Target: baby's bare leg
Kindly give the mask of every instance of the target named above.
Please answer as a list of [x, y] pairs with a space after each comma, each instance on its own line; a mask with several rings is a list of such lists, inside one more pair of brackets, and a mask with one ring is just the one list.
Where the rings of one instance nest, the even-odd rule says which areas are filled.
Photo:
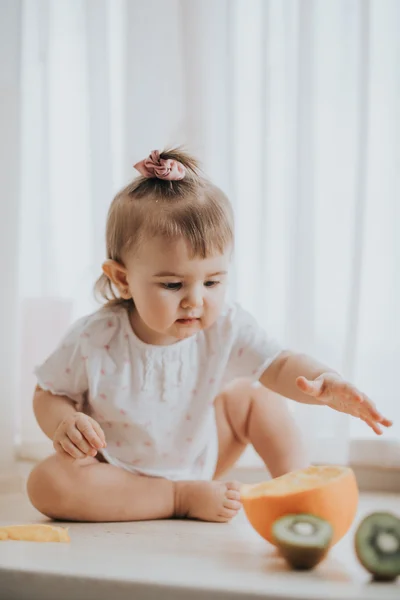
[[233, 466], [248, 444], [251, 443], [266, 465], [272, 477], [276, 477], [308, 465], [304, 444], [298, 428], [287, 406], [287, 399], [261, 386], [252, 386], [249, 380], [241, 379], [234, 382], [227, 387], [216, 400], [216, 413], [219, 441], [219, 457], [215, 477], [219, 477]]
[[99, 461], [90, 457], [80, 460], [75, 460], [65, 455], [57, 454], [50, 457], [34, 468], [28, 480], [27, 491], [32, 504], [41, 512], [50, 518], [62, 520], [101, 522], [146, 520], [176, 517], [185, 517], [211, 521], [228, 521], [235, 515], [240, 507], [239, 498], [239, 485], [234, 483], [210, 482], [205, 481], [173, 482], [167, 479], [147, 477], [133, 474], [123, 469]]

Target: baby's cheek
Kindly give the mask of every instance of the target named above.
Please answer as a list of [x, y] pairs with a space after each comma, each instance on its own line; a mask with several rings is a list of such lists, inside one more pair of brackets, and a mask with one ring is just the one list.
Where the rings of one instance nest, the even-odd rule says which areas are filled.
[[157, 293], [153, 291], [144, 295], [140, 299], [140, 305], [137, 301], [137, 308], [139, 313], [141, 317], [150, 327], [154, 327], [160, 319], [162, 311], [163, 304]]
[[161, 290], [153, 297], [151, 303], [149, 303], [148, 310], [152, 312], [153, 317], [161, 327], [170, 325], [171, 321], [175, 321], [178, 307], [178, 301], [169, 290]]

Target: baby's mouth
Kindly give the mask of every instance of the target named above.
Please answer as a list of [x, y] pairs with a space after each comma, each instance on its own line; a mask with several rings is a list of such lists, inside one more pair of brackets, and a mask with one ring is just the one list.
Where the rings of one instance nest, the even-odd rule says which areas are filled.
[[188, 325], [193, 324], [198, 321], [199, 321], [199, 318], [195, 317], [190, 317], [192, 318], [187, 318], [177, 319], [177, 322], [184, 325]]

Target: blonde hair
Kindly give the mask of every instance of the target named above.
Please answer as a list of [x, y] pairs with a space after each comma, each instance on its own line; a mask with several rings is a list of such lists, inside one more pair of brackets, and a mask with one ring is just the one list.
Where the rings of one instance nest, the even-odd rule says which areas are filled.
[[[229, 246], [233, 246], [234, 234], [233, 212], [230, 202], [222, 190], [210, 182], [200, 171], [198, 162], [182, 149], [172, 149], [160, 152], [160, 158], [176, 160], [183, 164], [186, 170], [185, 178], [179, 180], [169, 181], [156, 178], [137, 177], [116, 195], [109, 209], [106, 228], [106, 244], [107, 258], [124, 264], [124, 258], [128, 252], [134, 252], [144, 241], [153, 237], [162, 237], [168, 240], [185, 239], [192, 251], [194, 257], [205, 258], [215, 253], [223, 253]], [[103, 273], [96, 282], [95, 289], [96, 296], [106, 301], [104, 306], [123, 305], [129, 308], [134, 304], [132, 299], [127, 300], [120, 297], [109, 278]]]

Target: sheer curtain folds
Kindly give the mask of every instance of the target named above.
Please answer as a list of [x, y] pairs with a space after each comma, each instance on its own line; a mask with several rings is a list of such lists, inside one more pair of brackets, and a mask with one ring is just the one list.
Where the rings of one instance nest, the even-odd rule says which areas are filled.
[[[353, 379], [397, 423], [385, 437], [381, 459], [373, 449], [369, 459], [386, 465], [399, 464], [400, 415], [395, 367], [400, 361], [400, 303], [399, 180], [400, 4], [394, 0], [167, 0], [57, 0], [26, 0], [21, 3], [19, 47], [21, 97], [20, 120], [20, 192], [12, 192], [20, 217], [14, 228], [18, 240], [19, 282], [11, 282], [1, 302], [18, 307], [8, 326], [13, 343], [18, 345], [14, 394], [3, 395], [3, 402], [18, 406], [17, 441], [27, 453], [44, 440], [32, 417], [31, 398], [34, 381], [27, 373], [49, 351], [71, 320], [95, 308], [91, 288], [104, 258], [104, 219], [112, 196], [133, 174], [131, 165], [156, 147], [183, 143], [200, 156], [206, 171], [232, 198], [237, 216], [237, 238], [231, 294], [253, 313], [270, 332], [288, 346], [311, 353]], [[307, 436], [313, 460], [338, 462], [361, 459], [358, 439], [365, 438], [368, 450], [375, 447], [367, 426], [323, 408], [291, 406]]]

